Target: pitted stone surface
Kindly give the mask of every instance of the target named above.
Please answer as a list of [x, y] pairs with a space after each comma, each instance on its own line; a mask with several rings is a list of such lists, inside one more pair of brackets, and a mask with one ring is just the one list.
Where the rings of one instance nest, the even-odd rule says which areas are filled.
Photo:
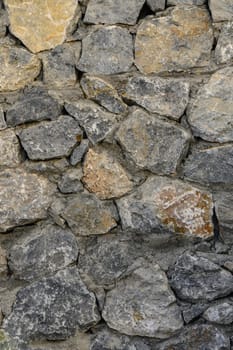
[[13, 166], [17, 166], [22, 161], [21, 152], [21, 148], [17, 138], [14, 132], [15, 131], [8, 129], [10, 130], [6, 130], [0, 131], [0, 166], [6, 166], [10, 167]]
[[215, 51], [215, 55], [217, 63], [221, 64], [224, 63], [229, 63], [232, 61], [233, 57], [233, 22], [228, 22], [224, 24], [223, 24], [220, 35], [219, 36], [217, 44]]

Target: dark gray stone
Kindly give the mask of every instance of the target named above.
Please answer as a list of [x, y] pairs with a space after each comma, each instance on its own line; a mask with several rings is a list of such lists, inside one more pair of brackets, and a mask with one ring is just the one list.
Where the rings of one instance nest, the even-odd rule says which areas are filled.
[[89, 140], [87, 139], [83, 139], [80, 144], [76, 147], [75, 148], [72, 153], [70, 157], [70, 163], [72, 166], [76, 166], [81, 161], [88, 150], [89, 146]]
[[209, 301], [228, 295], [233, 292], [233, 278], [232, 274], [209, 260], [187, 252], [179, 257], [175, 265], [170, 267], [168, 274], [170, 284], [173, 289], [179, 298], [192, 302]]
[[225, 302], [219, 303], [215, 305], [210, 306], [204, 313], [203, 316], [207, 321], [214, 323], [223, 325], [227, 325], [233, 323], [233, 304], [229, 303], [226, 300]]
[[65, 194], [74, 193], [78, 193], [82, 191], [83, 191], [83, 186], [80, 180], [81, 180], [83, 174], [82, 173], [82, 169], [80, 168], [76, 168], [74, 169], [69, 169], [62, 177], [59, 183], [58, 182], [58, 187], [61, 192]]
[[78, 69], [85, 72], [108, 75], [111, 74], [116, 74], [129, 71], [133, 63], [133, 43], [132, 38], [127, 29], [115, 26], [109, 26], [96, 29], [82, 40], [82, 54], [77, 66]]
[[77, 142], [82, 138], [82, 131], [79, 126], [77, 121], [75, 121], [72, 117], [64, 115], [59, 117], [56, 121], [42, 122], [39, 124], [31, 126], [18, 132], [19, 137], [22, 145], [26, 152], [29, 158], [33, 160], [45, 160], [53, 158], [57, 158], [67, 156], [69, 156]]
[[146, 1], [148, 5], [151, 9], [151, 10], [157, 12], [155, 11], [160, 11], [165, 9], [166, 4], [166, 0], [148, 0]]
[[233, 58], [233, 22], [228, 22], [224, 24], [223, 24], [218, 40], [217, 45], [215, 51], [215, 57], [218, 64], [228, 63], [232, 63], [231, 62]]
[[182, 312], [183, 318], [186, 324], [190, 323], [191, 322], [197, 318], [208, 308], [208, 304], [206, 303], [198, 303], [196, 304], [187, 306], [183, 308]]

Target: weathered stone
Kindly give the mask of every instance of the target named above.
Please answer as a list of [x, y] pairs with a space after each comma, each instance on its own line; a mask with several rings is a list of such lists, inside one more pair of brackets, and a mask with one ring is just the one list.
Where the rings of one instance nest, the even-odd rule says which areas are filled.
[[87, 139], [83, 139], [79, 145], [74, 149], [70, 157], [70, 164], [74, 166], [77, 165], [81, 161], [88, 150], [89, 146], [89, 140]]
[[157, 11], [164, 10], [166, 5], [166, 0], [148, 0], [146, 1], [148, 5], [151, 9], [153, 11]]
[[183, 318], [186, 324], [189, 323], [194, 320], [198, 318], [208, 307], [208, 303], [204, 303], [200, 302], [202, 303], [192, 304], [187, 306], [183, 308], [182, 313]]
[[63, 229], [55, 225], [46, 225], [44, 228], [39, 226], [31, 230], [30, 235], [29, 235], [23, 239], [19, 239], [12, 247], [9, 252], [8, 260], [10, 269], [13, 273], [15, 278], [29, 281], [35, 279], [51, 274], [67, 266], [72, 263], [76, 262], [78, 255], [78, 249], [75, 237], [73, 235], [68, 229]]
[[74, 20], [77, 20], [80, 12], [78, 4], [76, 0], [66, 0], [65, 2], [61, 0], [56, 1], [56, 3], [50, 1], [32, 0], [23, 1], [19, 0], [5, 0], [5, 4], [9, 15], [10, 25], [10, 29], [13, 34], [22, 41], [29, 50], [35, 53], [44, 50], [50, 49], [64, 42], [68, 33], [71, 29]]
[[218, 183], [233, 184], [233, 171], [232, 173], [233, 165], [233, 145], [223, 145], [225, 146], [213, 147], [195, 152], [188, 157], [184, 165], [184, 176], [194, 181], [208, 183]]
[[27, 127], [18, 133], [21, 143], [27, 154], [30, 159], [35, 160], [44, 160], [48, 159], [61, 157], [65, 156], [69, 156], [77, 142], [82, 138], [82, 131], [79, 126], [77, 122], [72, 117], [64, 115], [65, 116], [60, 116], [57, 120], [48, 122], [42, 122], [39, 124]]
[[111, 112], [118, 114], [125, 113], [127, 109], [127, 105], [121, 99], [117, 92], [111, 84], [102, 78], [94, 76], [86, 75], [81, 79], [81, 85], [84, 92], [87, 98], [91, 99], [97, 102]]
[[222, 303], [211, 306], [204, 312], [203, 317], [208, 321], [219, 324], [224, 325], [230, 324], [233, 323], [233, 305], [227, 302], [222, 302]]
[[167, 79], [156, 77], [138, 76], [130, 78], [127, 84], [126, 89], [125, 97], [130, 100], [135, 102], [149, 111], [153, 113], [156, 113], [170, 117], [177, 120], [181, 117], [184, 112], [189, 100], [189, 83], [175, 79]]
[[88, 4], [84, 19], [84, 22], [88, 23], [92, 23], [99, 24], [97, 23], [115, 24], [120, 23], [132, 25], [136, 23], [138, 17], [141, 9], [145, 1], [146, 0], [128, 0], [127, 2], [123, 0], [118, 0], [117, 4], [114, 0], [97, 1], [95, 0], [89, 0]]
[[[8, 272], [7, 255], [5, 250], [0, 246], [0, 277], [1, 279], [6, 277]], [[1, 310], [0, 313], [1, 315]], [[1, 320], [0, 323], [1, 325]]]
[[54, 187], [48, 180], [41, 176], [21, 170], [21, 169], [11, 169], [0, 171], [0, 194], [1, 192], [0, 200], [0, 231], [4, 232], [11, 228], [37, 221], [46, 217], [46, 212], [52, 200], [52, 195], [54, 192]]
[[81, 100], [77, 102], [70, 104], [66, 104], [65, 107], [68, 113], [74, 117], [84, 129], [86, 133], [88, 138], [93, 145], [101, 141], [113, 131], [117, 121], [117, 115], [112, 114], [106, 111], [95, 103], [91, 101], [85, 100]]
[[232, 20], [233, 18], [233, 5], [232, 0], [208, 0], [208, 2], [212, 17], [214, 22], [217, 22], [227, 20]]
[[168, 274], [170, 284], [173, 289], [179, 298], [192, 302], [209, 301], [228, 295], [233, 292], [233, 277], [231, 273], [222, 268], [218, 265], [205, 258], [187, 252], [179, 257], [175, 265], [170, 267]]
[[155, 346], [155, 350], [200, 350], [230, 350], [230, 340], [222, 331], [215, 327], [211, 325], [207, 325], [203, 324], [199, 325], [193, 325], [189, 327], [184, 328], [184, 329], [179, 336], [173, 337], [159, 345]]
[[194, 102], [188, 114], [188, 121], [191, 126], [194, 135], [202, 138], [205, 140], [213, 142], [224, 142], [233, 141], [233, 124], [232, 119], [233, 97], [233, 67], [229, 67], [216, 72], [212, 75], [208, 83], [203, 86], [199, 91], [198, 96]]
[[9, 108], [6, 115], [6, 119], [8, 126], [14, 126], [25, 123], [34, 121], [38, 121], [46, 119], [54, 119], [58, 117], [60, 113], [61, 109], [57, 101], [50, 96], [44, 89], [40, 88], [34, 88], [25, 92], [25, 93], [13, 106]]
[[108, 199], [116, 197], [117, 198], [122, 196], [128, 192], [133, 189], [133, 183], [130, 179], [126, 171], [122, 166], [117, 160], [113, 158], [109, 152], [99, 146], [98, 148], [90, 149], [87, 153], [84, 163], [83, 168], [83, 176], [82, 180], [85, 186], [89, 191], [94, 193], [101, 199]]
[[138, 28], [135, 45], [135, 64], [141, 72], [146, 74], [153, 73], [157, 73], [167, 71], [178, 71], [187, 70], [194, 67], [207, 65], [212, 47], [213, 39], [213, 35], [209, 15], [206, 9], [189, 6], [176, 6], [171, 13], [164, 17], [156, 18], [149, 18], [142, 21]]
[[81, 58], [77, 66], [78, 69], [85, 72], [108, 75], [111, 74], [115, 74], [129, 71], [133, 62], [133, 43], [132, 38], [127, 29], [115, 26], [109, 26], [96, 29], [82, 40], [82, 51]]
[[187, 234], [204, 238], [213, 236], [212, 211], [213, 206], [212, 199], [210, 194], [180, 180], [175, 180], [163, 177], [156, 176], [152, 176], [145, 181], [135, 192], [118, 200], [117, 203], [121, 220], [122, 226], [124, 230], [131, 230], [142, 233], [162, 233], [166, 232], [182, 234]]
[[0, 130], [3, 130], [7, 128], [7, 125], [5, 119], [3, 110], [1, 106], [0, 107]]
[[1, 2], [0, 5], [0, 38], [4, 37], [6, 34], [7, 30], [8, 20], [6, 13], [6, 11], [2, 10], [1, 7]]
[[147, 169], [158, 174], [169, 174], [176, 173], [177, 166], [178, 166], [185, 155], [186, 155], [190, 139], [190, 133], [177, 124], [171, 123], [167, 121], [161, 120], [154, 116], [150, 115], [141, 109], [137, 108], [131, 113], [127, 119], [122, 122], [119, 129], [116, 134], [116, 138], [122, 147], [126, 155], [139, 167], [143, 169]]
[[68, 268], [58, 272], [52, 277], [42, 279], [22, 289], [17, 293], [16, 302], [14, 303], [12, 313], [4, 320], [3, 327], [14, 338], [18, 338], [27, 340], [33, 337], [43, 337], [50, 340], [62, 340], [74, 334], [76, 327], [86, 330], [98, 322], [100, 318], [97, 308], [94, 294], [88, 291], [88, 290], [82, 281], [76, 268]]
[[7, 129], [9, 130], [6, 130], [0, 131], [0, 166], [7, 166], [9, 167], [18, 165], [21, 161], [22, 160], [20, 151], [21, 149], [17, 138], [13, 130]]
[[66, 194], [73, 193], [77, 193], [81, 191], [83, 191], [83, 187], [81, 181], [80, 181], [83, 175], [82, 170], [81, 168], [75, 168], [73, 169], [69, 169], [62, 177], [58, 185], [59, 190], [63, 193]]
[[124, 280], [117, 282], [116, 287], [106, 294], [106, 299], [102, 316], [107, 323], [109, 327], [117, 330], [122, 333], [130, 335], [136, 335], [160, 338], [166, 338], [182, 327], [183, 323], [179, 309], [176, 303], [176, 299], [173, 293], [169, 287], [166, 275], [157, 264], [148, 264], [133, 271], [131, 275]]
[[219, 36], [217, 44], [215, 51], [215, 55], [217, 63], [221, 64], [224, 63], [231, 63], [231, 62], [233, 58], [233, 22], [228, 22], [224, 24], [223, 24], [220, 35]]
[[195, 6], [203, 5], [205, 4], [207, 0], [167, 0], [167, 5], [197, 5]]
[[0, 329], [0, 349], [3, 350], [18, 350], [18, 348], [16, 344], [9, 336], [4, 330]]
[[233, 241], [233, 234], [232, 236], [233, 228], [233, 219], [232, 215], [233, 209], [233, 192], [231, 191], [223, 190], [221, 191], [217, 191], [213, 193], [213, 198], [215, 203], [215, 207], [216, 213], [218, 220], [220, 233], [224, 240], [224, 241], [232, 243]]
[[40, 71], [41, 66], [40, 61], [35, 55], [33, 55], [26, 50], [25, 49], [11, 46], [0, 46], [0, 63], [1, 61], [0, 70], [0, 92], [13, 91], [24, 87], [28, 84], [32, 82], [38, 75]]
[[41, 55], [42, 59], [43, 67], [43, 79], [44, 83], [54, 87], [58, 88], [66, 86], [74, 86], [77, 80], [76, 73], [75, 65], [80, 55], [81, 49], [81, 45], [79, 41], [74, 43], [68, 43], [58, 46], [54, 49], [50, 51], [46, 52]]

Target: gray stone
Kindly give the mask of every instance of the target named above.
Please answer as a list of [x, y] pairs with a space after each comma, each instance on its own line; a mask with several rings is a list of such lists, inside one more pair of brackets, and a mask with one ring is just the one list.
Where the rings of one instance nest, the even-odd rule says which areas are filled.
[[139, 15], [141, 9], [145, 1], [146, 0], [128, 0], [127, 2], [123, 0], [119, 0], [116, 2], [113, 0], [105, 0], [104, 2], [101, 0], [89, 0], [88, 4], [84, 19], [84, 22], [89, 23], [93, 23], [97, 24], [100, 23], [111, 24], [115, 24], [119, 23], [132, 25], [136, 24], [137, 19]]
[[83, 139], [80, 143], [73, 151], [70, 157], [70, 163], [72, 166], [76, 166], [81, 161], [88, 150], [89, 146], [89, 140], [87, 139]]
[[188, 307], [184, 307], [182, 311], [183, 318], [186, 324], [191, 322], [197, 318], [208, 308], [208, 304], [206, 303], [196, 303], [198, 304], [189, 305]]
[[131, 101], [135, 102], [146, 109], [150, 112], [168, 116], [176, 120], [180, 118], [184, 112], [189, 100], [189, 83], [179, 80], [171, 78], [167, 79], [156, 77], [138, 76], [130, 78], [127, 84], [126, 89], [125, 97]]
[[188, 131], [178, 125], [157, 118], [156, 116], [150, 115], [141, 109], [138, 108], [131, 112], [128, 118], [122, 122], [119, 129], [116, 134], [116, 138], [120, 144], [128, 158], [132, 160], [139, 168], [146, 169], [158, 174], [174, 174], [181, 161], [186, 154], [189, 145], [190, 135]]
[[58, 182], [58, 187], [61, 192], [65, 194], [73, 193], [77, 193], [81, 191], [83, 191], [83, 186], [80, 180], [81, 180], [83, 174], [82, 173], [82, 169], [80, 168], [75, 168], [73, 169], [69, 169], [62, 177], [59, 183]]
[[166, 275], [157, 264], [149, 264], [140, 267], [133, 271], [131, 275], [122, 281], [117, 282], [116, 287], [106, 294], [106, 299], [102, 315], [108, 326], [122, 333], [130, 335], [137, 335], [150, 337], [163, 338], [169, 337], [183, 326], [183, 322], [181, 316], [180, 311], [176, 303], [176, 299], [173, 293], [169, 287]]
[[213, 142], [227, 142], [233, 140], [233, 124], [232, 119], [233, 97], [233, 67], [229, 67], [218, 71], [212, 75], [208, 83], [203, 86], [199, 91], [197, 98], [194, 100], [188, 113], [188, 121], [191, 126], [194, 135], [202, 138], [205, 140]]
[[7, 125], [5, 119], [3, 110], [1, 106], [0, 107], [0, 130], [3, 130], [7, 128]]
[[18, 348], [15, 342], [9, 336], [4, 330], [0, 329], [0, 349], [3, 350], [18, 350]]
[[197, 5], [195, 6], [203, 5], [205, 4], [207, 0], [167, 0], [167, 5]]
[[4, 37], [6, 35], [7, 29], [7, 25], [9, 25], [9, 21], [8, 20], [6, 11], [2, 10], [1, 7], [1, 2], [0, 5], [0, 38]]
[[21, 154], [21, 148], [18, 140], [13, 130], [7, 129], [9, 130], [6, 130], [0, 131], [0, 166], [7, 166], [9, 167], [16, 166], [21, 163], [22, 159]]
[[29, 281], [35, 279], [51, 274], [71, 264], [76, 262], [78, 255], [78, 248], [75, 237], [73, 235], [68, 229], [63, 229], [55, 225], [47, 225], [43, 227], [38, 226], [31, 230], [30, 235], [28, 235], [23, 239], [18, 240], [9, 251], [8, 260], [10, 269], [13, 273], [15, 278]]
[[96, 304], [96, 300], [94, 294], [88, 291], [85, 285], [82, 281], [76, 268], [73, 268], [68, 268], [57, 273], [52, 277], [44, 278], [20, 290], [17, 294], [16, 300], [13, 306], [12, 313], [4, 320], [3, 327], [14, 338], [28, 340], [34, 337], [43, 337], [49, 340], [63, 340], [74, 334], [77, 327], [85, 331], [97, 323], [100, 319]]
[[217, 63], [221, 64], [224, 63], [231, 63], [231, 62], [233, 58], [233, 22], [228, 22], [224, 24], [223, 24], [220, 35], [219, 36], [217, 44], [215, 51], [215, 55]]
[[219, 183], [232, 184], [233, 182], [233, 145], [223, 145], [225, 146], [214, 147], [194, 152], [187, 159], [184, 165], [184, 176], [191, 180], [202, 183], [211, 183], [215, 184]]
[[112, 114], [106, 111], [94, 102], [86, 100], [81, 100], [77, 102], [70, 104], [65, 104], [65, 107], [68, 113], [73, 116], [84, 129], [86, 133], [88, 138], [93, 145], [101, 141], [105, 138], [113, 131], [117, 121], [117, 115]]
[[25, 92], [25, 93], [13, 106], [9, 108], [6, 114], [6, 120], [8, 126], [15, 126], [21, 124], [30, 122], [43, 120], [45, 119], [50, 120], [54, 119], [58, 117], [61, 111], [59, 104], [42, 88], [34, 88]]
[[214, 22], [225, 21], [229, 21], [233, 19], [233, 5], [232, 0], [208, 0], [208, 2], [212, 17]]
[[215, 204], [216, 215], [217, 215], [219, 225], [220, 233], [226, 243], [227, 242], [232, 243], [233, 241], [233, 219], [232, 215], [233, 209], [233, 192], [231, 191], [224, 190], [222, 191], [216, 191], [213, 193], [213, 197]]
[[77, 142], [82, 138], [82, 131], [79, 126], [77, 121], [72, 118], [72, 117], [64, 115], [65, 116], [60, 116], [57, 120], [48, 122], [42, 122], [39, 124], [27, 127], [18, 133], [21, 143], [27, 154], [30, 159], [35, 160], [45, 160], [53, 158], [57, 158], [65, 156], [69, 156]]
[[222, 303], [211, 306], [204, 312], [203, 316], [206, 320], [210, 322], [219, 324], [223, 325], [227, 325], [233, 323], [233, 305], [227, 302], [222, 302]]
[[228, 295], [233, 292], [233, 277], [231, 273], [222, 268], [218, 265], [205, 258], [187, 252], [179, 257], [175, 265], [170, 267], [168, 274], [170, 284], [173, 289], [179, 298], [192, 302], [209, 301]]
[[166, 4], [166, 0], [148, 0], [146, 1], [148, 5], [151, 9], [151, 10], [157, 12], [155, 11], [160, 11], [165, 9]]
[[17, 168], [0, 171], [0, 194], [1, 192], [0, 201], [0, 231], [4, 232], [14, 227], [34, 222], [44, 218], [47, 216], [47, 210], [52, 200], [52, 196], [55, 190], [54, 185], [50, 183], [47, 179], [42, 176], [27, 172], [21, 169]]
[[108, 75], [111, 74], [116, 74], [129, 71], [133, 63], [133, 43], [132, 38], [127, 29], [115, 26], [109, 26], [96, 29], [82, 40], [82, 53], [77, 68], [82, 71], [85, 72]]
[[228, 337], [219, 329], [211, 325], [207, 325], [203, 324], [199, 325], [197, 324], [184, 328], [178, 337], [173, 337], [159, 345], [155, 346], [155, 350], [215, 350], [230, 350], [230, 341]]

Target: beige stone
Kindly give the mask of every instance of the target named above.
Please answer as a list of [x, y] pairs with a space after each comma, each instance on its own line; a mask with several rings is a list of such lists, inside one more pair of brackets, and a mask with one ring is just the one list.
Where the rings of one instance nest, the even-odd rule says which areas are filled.
[[18, 140], [13, 130], [7, 129], [8, 130], [0, 131], [0, 166], [14, 166], [20, 163], [21, 162], [20, 145]]
[[202, 8], [191, 6], [176, 6], [169, 15], [158, 18], [150, 18], [143, 20], [138, 28], [135, 45], [135, 63], [140, 71], [147, 74], [152, 73], [156, 73], [166, 71], [177, 71], [186, 70], [194, 67], [207, 65], [209, 59], [213, 41], [213, 34], [209, 15], [207, 10]]
[[10, 24], [10, 31], [18, 38], [34, 53], [53, 48], [58, 45], [62, 44], [65, 40], [73, 25], [76, 19], [77, 22], [80, 12], [77, 0], [18, 0], [5, 0], [5, 2], [9, 16]]
[[130, 180], [126, 172], [119, 162], [115, 159], [105, 150], [100, 148], [92, 149], [89, 150], [85, 159], [83, 170], [84, 175], [82, 179], [83, 183], [89, 191], [94, 193], [101, 199], [108, 199], [116, 197], [120, 197], [128, 192], [133, 188], [133, 184]]
[[[0, 245], [0, 277], [3, 278], [1, 277], [6, 277], [8, 269], [7, 267], [7, 263], [6, 252]], [[1, 308], [0, 310], [0, 324], [1, 322]]]

